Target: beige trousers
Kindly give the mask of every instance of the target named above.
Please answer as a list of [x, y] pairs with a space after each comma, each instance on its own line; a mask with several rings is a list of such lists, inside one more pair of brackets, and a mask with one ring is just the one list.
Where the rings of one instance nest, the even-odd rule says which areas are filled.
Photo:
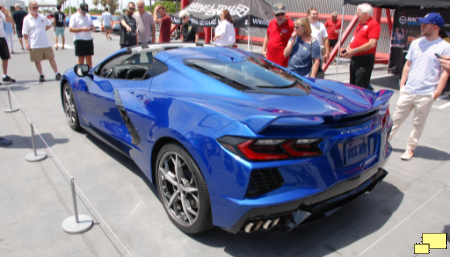
[[409, 93], [404, 90], [400, 90], [400, 97], [397, 103], [395, 114], [393, 116], [393, 125], [391, 133], [388, 141], [390, 141], [397, 131], [401, 125], [409, 115], [414, 108], [413, 125], [413, 129], [411, 133], [408, 141], [407, 146], [414, 150], [416, 149], [417, 145], [423, 131], [426, 120], [434, 102], [434, 98], [432, 94], [424, 95], [417, 95]]

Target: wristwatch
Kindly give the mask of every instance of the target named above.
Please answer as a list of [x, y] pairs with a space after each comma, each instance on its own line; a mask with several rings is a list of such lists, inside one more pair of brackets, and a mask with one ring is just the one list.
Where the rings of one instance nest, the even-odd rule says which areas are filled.
[[356, 48], [354, 49], [355, 53], [358, 53], [358, 49]]

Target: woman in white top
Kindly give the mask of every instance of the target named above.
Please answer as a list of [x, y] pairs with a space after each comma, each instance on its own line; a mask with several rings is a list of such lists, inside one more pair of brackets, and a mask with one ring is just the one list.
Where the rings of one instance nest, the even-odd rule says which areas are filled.
[[220, 14], [220, 21], [218, 25], [215, 29], [215, 37], [213, 38], [213, 42], [218, 46], [223, 46], [232, 47], [235, 43], [236, 42], [235, 37], [235, 32], [232, 18], [228, 10], [222, 10]]

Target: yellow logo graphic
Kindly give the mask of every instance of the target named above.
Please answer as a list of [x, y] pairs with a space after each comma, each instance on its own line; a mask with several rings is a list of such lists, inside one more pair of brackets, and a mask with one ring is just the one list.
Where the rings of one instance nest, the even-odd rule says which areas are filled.
[[422, 244], [415, 244], [414, 247], [414, 254], [428, 254], [430, 253], [430, 249], [447, 249], [447, 234], [445, 233], [422, 233]]

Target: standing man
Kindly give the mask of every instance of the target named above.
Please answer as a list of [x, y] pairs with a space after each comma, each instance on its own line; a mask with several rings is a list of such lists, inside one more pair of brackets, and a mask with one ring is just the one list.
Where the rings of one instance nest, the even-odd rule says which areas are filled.
[[12, 17], [8, 15], [5, 15], [6, 11], [6, 10], [1, 4], [0, 7], [0, 20], [1, 18], [0, 25], [0, 57], [2, 60], [3, 77], [2, 80], [4, 82], [15, 82], [15, 79], [13, 79], [7, 75], [8, 61], [10, 58], [10, 54], [6, 39], [5, 40], [5, 35], [4, 26], [5, 22], [12, 22], [14, 21]]
[[152, 14], [146, 11], [145, 10], [145, 4], [143, 0], [138, 0], [137, 2], [137, 6], [138, 12], [137, 12], [133, 14], [133, 18], [136, 20], [137, 26], [138, 43], [141, 44], [146, 44], [155, 43], [155, 33], [156, 31], [154, 19]]
[[58, 72], [56, 63], [54, 59], [54, 53], [52, 48], [47, 38], [46, 31], [52, 27], [51, 23], [45, 16], [38, 13], [38, 6], [37, 1], [33, 0], [29, 2], [30, 14], [25, 17], [23, 24], [22, 34], [24, 35], [26, 47], [30, 52], [30, 60], [35, 63], [36, 68], [40, 75], [39, 82], [43, 82], [45, 78], [42, 72], [42, 67], [40, 62], [43, 60], [49, 60], [51, 66], [55, 73], [55, 80], [61, 80], [61, 74]]
[[58, 50], [58, 36], [61, 35], [62, 41], [62, 49], [64, 49], [65, 42], [65, 38], [64, 33], [66, 25], [65, 22], [65, 14], [59, 10], [61, 10], [61, 5], [59, 4], [58, 3], [57, 8], [58, 11], [53, 14], [54, 20], [53, 24], [55, 25], [54, 29], [55, 35], [55, 49]]
[[267, 58], [267, 59], [284, 67], [288, 66], [289, 57], [284, 57], [284, 51], [292, 34], [294, 30], [294, 23], [286, 14], [286, 9], [284, 3], [275, 3], [273, 6], [273, 15], [274, 19], [270, 21], [264, 41], [262, 50], [263, 56]]
[[78, 56], [78, 64], [84, 64], [85, 60], [88, 66], [92, 68], [92, 56], [94, 53], [94, 47], [91, 33], [91, 29], [94, 29], [93, 23], [91, 17], [88, 13], [89, 13], [88, 6], [86, 3], [81, 3], [80, 7], [76, 13], [71, 16], [69, 24], [69, 30], [74, 33], [74, 37], [75, 55]]
[[108, 7], [105, 7], [105, 11], [102, 15], [101, 18], [101, 23], [103, 24], [105, 32], [106, 39], [108, 40], [108, 39], [112, 40], [112, 38], [110, 36], [112, 32], [112, 22], [113, 22], [111, 13], [107, 10], [109, 10]]
[[389, 138], [389, 142], [394, 135], [413, 109], [414, 109], [413, 124], [413, 128], [408, 141], [406, 150], [401, 157], [402, 160], [410, 160], [416, 148], [424, 127], [428, 115], [434, 102], [441, 94], [446, 85], [449, 75], [449, 70], [441, 68], [441, 63], [435, 53], [442, 55], [446, 55], [450, 54], [450, 45], [439, 37], [439, 29], [444, 25], [444, 21], [439, 13], [429, 13], [423, 18], [417, 18], [420, 23], [422, 37], [414, 40], [411, 44], [406, 57], [407, 60], [404, 67], [400, 84], [400, 95], [393, 118], [393, 127]]
[[135, 5], [132, 1], [128, 3], [127, 12], [125, 13], [120, 15], [120, 47], [122, 48], [137, 45], [138, 41], [138, 39], [136, 21], [133, 17], [133, 14], [135, 10]]
[[[311, 7], [308, 11], [308, 17], [311, 27], [312, 32], [311, 35], [317, 39], [322, 47], [324, 47], [325, 51], [325, 55], [323, 55], [323, 59], [326, 63], [329, 58], [330, 54], [330, 45], [328, 39], [328, 34], [326, 29], [324, 25], [318, 21], [318, 11], [316, 7]], [[322, 55], [322, 50], [321, 53]]]
[[15, 6], [15, 11], [12, 16], [16, 25], [17, 36], [21, 45], [23, 51], [24, 50], [25, 50], [23, 45], [22, 38], [23, 37], [22, 32], [23, 21], [25, 16], [29, 14], [21, 8], [19, 3], [16, 3]]
[[160, 28], [160, 32], [159, 36], [158, 43], [161, 43], [170, 42], [170, 40], [171, 18], [166, 14], [166, 9], [163, 4], [159, 4], [155, 7], [154, 14], [154, 22], [157, 23], [161, 24]]
[[199, 35], [198, 28], [195, 24], [191, 23], [189, 18], [190, 16], [188, 11], [186, 10], [182, 10], [179, 15], [179, 16], [183, 23], [181, 30], [182, 35], [183, 37], [183, 41], [181, 42], [193, 42], [197, 43], [198, 41]]
[[337, 43], [339, 39], [339, 35], [341, 28], [341, 21], [337, 19], [337, 12], [332, 12], [331, 19], [328, 19], [324, 25], [327, 30], [329, 45], [331, 49], [333, 49]]
[[349, 45], [346, 50], [347, 52], [343, 54], [343, 57], [347, 57], [351, 58], [350, 71], [350, 83], [369, 90], [370, 79], [374, 65], [376, 48], [381, 29], [380, 24], [372, 18], [373, 10], [371, 5], [365, 3], [357, 6], [357, 14], [359, 23], [355, 29]]

